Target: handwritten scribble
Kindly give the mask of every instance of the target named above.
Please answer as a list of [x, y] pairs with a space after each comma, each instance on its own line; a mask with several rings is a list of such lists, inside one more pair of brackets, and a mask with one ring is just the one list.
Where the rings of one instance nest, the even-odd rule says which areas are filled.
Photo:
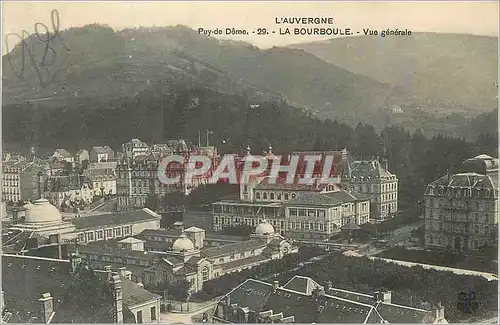
[[[69, 47], [65, 43], [59, 32], [59, 26], [60, 20], [58, 10], [52, 10], [51, 17], [52, 33], [45, 24], [38, 22], [34, 24], [35, 33], [33, 37], [27, 30], [22, 30], [20, 34], [16, 33], [11, 33], [6, 35], [6, 41], [7, 59], [10, 66], [18, 78], [23, 79], [28, 63], [31, 64], [37, 76], [41, 87], [44, 88], [53, 82], [58, 72], [61, 70], [62, 65], [61, 63], [59, 69], [51, 69], [54, 65], [58, 56], [56, 50], [52, 47], [53, 41], [57, 38], [61, 46], [67, 54], [71, 52]], [[9, 39], [13, 37], [18, 38], [21, 48], [21, 58], [20, 67], [16, 68], [9, 45]], [[40, 59], [35, 52], [35, 42], [31, 42], [31, 49], [26, 40], [31, 39], [39, 41], [43, 44], [43, 53]], [[68, 58], [66, 56], [62, 63]]]

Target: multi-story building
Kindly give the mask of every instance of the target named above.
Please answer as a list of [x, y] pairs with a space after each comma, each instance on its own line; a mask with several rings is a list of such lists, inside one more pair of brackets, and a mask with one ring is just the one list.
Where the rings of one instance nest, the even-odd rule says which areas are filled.
[[439, 303], [434, 310], [428, 310], [392, 303], [391, 291], [379, 291], [369, 294], [334, 288], [331, 281], [322, 286], [310, 278], [297, 275], [282, 286], [277, 281], [270, 283], [255, 279], [248, 279], [221, 298], [216, 305], [213, 315], [212, 323], [303, 323], [311, 324], [322, 323], [350, 323], [367, 324], [396, 323], [419, 323], [448, 324], [444, 314], [444, 307]]
[[383, 166], [380, 162], [378, 158], [367, 161], [356, 161], [351, 164], [351, 174], [348, 181], [348, 186], [351, 191], [364, 194], [371, 196], [371, 206], [370, 208], [371, 214], [370, 218], [376, 221], [381, 221], [394, 216], [398, 209], [398, 181], [397, 176], [389, 172], [386, 159]]
[[334, 234], [338, 232], [349, 223], [359, 225], [369, 222], [370, 210], [370, 203], [369, 199], [361, 195], [347, 192], [343, 190], [337, 185], [331, 185], [326, 187], [321, 191], [300, 193], [297, 197], [285, 203], [285, 218], [287, 226], [286, 237], [298, 240], [327, 240]]
[[122, 145], [122, 153], [128, 158], [133, 160], [140, 156], [145, 156], [149, 155], [150, 151], [149, 145], [145, 143], [138, 139], [133, 139], [127, 143], [123, 144]]
[[139, 284], [131, 281], [131, 272], [125, 269], [121, 269], [116, 272], [109, 270], [95, 270], [76, 253], [67, 260], [29, 256], [2, 254], [2, 323], [159, 323], [161, 297], [146, 290]]
[[269, 178], [265, 177], [240, 185], [240, 200], [222, 200], [212, 204], [213, 230], [218, 231], [226, 227], [245, 224], [251, 226], [257, 226], [262, 220], [267, 219], [275, 228], [277, 232], [288, 237], [296, 239], [316, 239], [327, 240], [333, 233], [337, 232], [348, 223], [362, 224], [369, 221], [369, 200], [356, 196], [341, 189], [340, 184], [321, 184], [317, 181], [311, 184], [301, 184], [297, 181], [291, 184], [286, 184], [284, 179], [278, 178], [276, 183], [270, 183]]
[[116, 182], [117, 208], [120, 210], [125, 210], [144, 207], [147, 197], [155, 193], [155, 183], [157, 180], [157, 162], [149, 160], [135, 161], [126, 160], [116, 166]]
[[84, 174], [87, 175], [92, 183], [92, 187], [95, 195], [100, 196], [108, 195], [112, 195], [116, 194], [116, 176], [114, 170], [110, 168], [104, 168], [100, 169], [94, 168], [86, 170]]
[[[125, 266], [133, 272], [133, 278], [145, 285], [154, 287], [159, 284], [166, 282], [170, 283], [185, 280], [191, 282], [191, 291], [196, 292], [201, 290], [204, 282], [222, 275], [248, 269], [275, 259], [280, 259], [289, 254], [299, 251], [291, 242], [275, 232], [271, 224], [265, 221], [256, 228], [255, 233], [245, 240], [224, 244], [219, 240], [219, 246], [213, 247], [207, 247], [205, 233], [203, 229], [192, 227], [182, 231], [172, 243], [171, 230], [146, 230], [143, 237], [151, 243], [140, 245], [139, 249], [126, 249], [126, 242], [120, 240], [119, 247], [106, 246], [98, 243], [79, 246], [79, 252], [95, 265], [103, 267], [108, 265], [116, 269]], [[142, 250], [147, 246], [151, 247], [148, 251]], [[151, 249], [152, 245], [160, 249]]]
[[85, 161], [89, 161], [90, 157], [89, 158], [89, 153], [87, 150], [83, 149], [79, 150], [78, 150], [75, 156], [75, 159], [77, 163], [81, 165]]
[[[47, 178], [45, 169], [37, 164], [32, 162], [32, 163], [13, 162], [11, 163], [3, 163], [2, 186], [2, 198], [4, 202], [13, 202], [33, 200], [39, 197], [40, 182], [44, 182]], [[40, 177], [44, 178], [40, 181]]]
[[424, 194], [425, 208], [424, 218], [425, 222], [425, 245], [432, 247], [444, 248], [457, 251], [475, 250], [480, 248], [498, 243], [498, 159], [485, 155], [480, 155], [463, 162], [459, 173], [446, 175], [428, 185]]
[[[349, 173], [349, 166], [347, 162], [347, 150], [326, 152], [295, 152], [299, 157], [297, 172], [292, 182], [288, 183], [285, 175], [278, 176], [275, 182], [270, 182], [270, 178], [266, 176], [252, 178], [247, 182], [240, 183], [240, 200], [222, 200], [212, 204], [213, 230], [218, 231], [226, 227], [241, 225], [257, 226], [264, 218], [268, 220], [280, 234], [299, 240], [312, 239], [327, 240], [333, 233], [337, 232], [348, 223], [362, 224], [368, 222], [370, 210], [369, 201], [365, 196], [347, 192], [343, 188], [344, 173]], [[301, 182], [301, 177], [306, 171], [307, 166], [301, 158], [305, 156], [318, 156], [319, 160], [315, 165], [312, 176], [313, 180], [307, 184]], [[327, 157], [333, 157], [329, 172], [322, 170]], [[244, 161], [250, 157], [250, 151], [247, 147], [247, 155], [235, 163], [240, 167]], [[319, 181], [325, 175], [332, 179], [331, 183]], [[267, 154], [268, 159], [272, 160], [274, 156], [270, 148]]]
[[[165, 171], [170, 177], [179, 177], [180, 181], [174, 184], [163, 184], [158, 177], [158, 163], [162, 156], [155, 152], [145, 156], [138, 156], [134, 159], [123, 158], [116, 168], [117, 182], [116, 180], [118, 203], [118, 208], [123, 210], [138, 207], [143, 207], [148, 196], [153, 195], [159, 198], [164, 197], [167, 193], [178, 192], [187, 195], [194, 189], [200, 185], [209, 183], [211, 181], [212, 171], [216, 169], [218, 165], [219, 156], [215, 147], [199, 148], [190, 149], [187, 145], [184, 140], [176, 140], [175, 143], [177, 143], [172, 152], [177, 155], [184, 157], [184, 162], [171, 162]], [[195, 175], [189, 174], [190, 170], [198, 167], [190, 165], [190, 159], [191, 155], [204, 155], [210, 159], [212, 164], [210, 170], [203, 175]], [[174, 141], [169, 141], [170, 145], [174, 145]]]
[[94, 190], [92, 186], [92, 181], [85, 175], [72, 174], [65, 176], [51, 176], [47, 181], [47, 190], [46, 195], [49, 200], [58, 207], [69, 207], [72, 205], [89, 205], [92, 203], [94, 196]]
[[97, 163], [111, 161], [115, 159], [115, 153], [113, 149], [108, 146], [97, 146], [90, 149], [89, 154], [89, 161], [92, 163]]
[[53, 159], [57, 161], [62, 161], [73, 164], [75, 161], [73, 156], [65, 149], [56, 149], [53, 155], [52, 156]]

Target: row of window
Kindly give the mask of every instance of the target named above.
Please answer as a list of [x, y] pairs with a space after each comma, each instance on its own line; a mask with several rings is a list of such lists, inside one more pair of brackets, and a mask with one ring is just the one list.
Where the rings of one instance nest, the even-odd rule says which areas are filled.
[[483, 189], [475, 188], [477, 189], [463, 188], [458, 188], [438, 186], [437, 187], [429, 186], [427, 192], [430, 195], [434, 195], [453, 196], [457, 198], [466, 197], [474, 197], [478, 198], [480, 197], [489, 198], [493, 196], [495, 190], [487, 189]]
[[326, 217], [326, 210], [322, 209], [305, 209], [289, 208], [289, 214], [290, 216], [313, 217], [322, 218]]
[[281, 201], [283, 198], [286, 202], [290, 199], [294, 199], [298, 196], [297, 195], [296, 193], [283, 193], [285, 194], [270, 192], [272, 193], [256, 191], [258, 192], [255, 193], [255, 198], [258, 200], [262, 199], [263, 200], [268, 200], [275, 201], [273, 200]]
[[388, 194], [383, 194], [382, 197], [382, 202], [393, 200], [396, 200], [397, 198], [397, 194], [395, 193], [390, 193]]
[[112, 229], [101, 230], [91, 231], [83, 233], [78, 233], [78, 241], [83, 242], [89, 242], [96, 241], [113, 238], [116, 238], [131, 235], [131, 226], [124, 226], [122, 227], [116, 227]]

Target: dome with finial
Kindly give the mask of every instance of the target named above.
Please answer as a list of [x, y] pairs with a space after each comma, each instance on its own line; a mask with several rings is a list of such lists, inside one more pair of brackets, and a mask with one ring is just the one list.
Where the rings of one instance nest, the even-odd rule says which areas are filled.
[[245, 161], [249, 160], [254, 161], [255, 159], [251, 154], [251, 149], [249, 145], [248, 145], [246, 149], [246, 152], [245, 157], [242, 158], [241, 161]]
[[185, 233], [182, 233], [179, 238], [175, 240], [172, 246], [172, 250], [175, 252], [179, 252], [190, 251], [194, 250], [194, 245], [192, 241], [187, 237]]
[[26, 213], [26, 217], [25, 219], [26, 223], [47, 223], [62, 222], [62, 217], [58, 209], [53, 205], [46, 199], [40, 198], [42, 199], [35, 200], [33, 205], [27, 209]]
[[255, 232], [255, 234], [260, 235], [270, 235], [274, 234], [274, 227], [266, 220], [265, 220], [257, 226]]

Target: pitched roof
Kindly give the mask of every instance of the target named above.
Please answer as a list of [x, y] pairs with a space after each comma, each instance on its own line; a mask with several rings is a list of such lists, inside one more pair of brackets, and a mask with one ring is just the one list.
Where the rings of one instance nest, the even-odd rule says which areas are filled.
[[265, 256], [261, 255], [255, 255], [257, 256], [253, 256], [229, 262], [222, 265], [224, 273], [225, 272], [243, 266], [249, 266], [253, 264], [259, 264], [269, 260], [269, 258]]
[[470, 172], [462, 173], [450, 175], [446, 175], [431, 183], [430, 186], [437, 186], [454, 187], [461, 188], [459, 187], [470, 188], [479, 188], [496, 189], [498, 188], [497, 184], [498, 182], [497, 178], [489, 175], [484, 175], [476, 173]]
[[127, 278], [120, 275], [122, 281], [123, 295], [123, 303], [127, 305], [129, 308], [152, 301], [157, 300], [161, 298], [161, 296], [152, 293], [143, 288]]
[[[314, 295], [312, 291], [320, 286], [314, 280], [303, 276], [295, 276], [282, 287], [278, 287], [274, 292], [271, 284], [252, 279], [247, 280], [219, 300], [223, 303], [230, 296], [230, 303], [242, 308], [247, 308], [258, 313], [272, 311], [270, 314], [284, 318], [294, 316], [294, 323], [377, 323], [385, 320], [391, 323], [420, 323], [429, 320], [430, 312], [420, 309], [389, 303], [379, 303], [370, 295], [334, 288], [327, 290], [324, 294]], [[260, 292], [253, 292], [254, 287], [260, 288]]]
[[110, 226], [115, 226], [122, 225], [149, 220], [159, 219], [162, 217], [147, 208], [143, 209], [130, 211], [116, 212], [104, 214], [85, 216], [87, 217], [73, 218], [71, 221], [75, 226], [78, 230], [101, 227]]
[[201, 253], [202, 257], [215, 257], [228, 254], [235, 253], [263, 247], [267, 246], [264, 240], [257, 239], [252, 239], [246, 241], [228, 244], [226, 245], [215, 247], [202, 248]]
[[56, 149], [53, 155], [54, 156], [58, 156], [58, 155], [63, 157], [66, 158], [70, 158], [73, 156], [65, 149]]
[[311, 278], [302, 276], [296, 275], [286, 283], [283, 287], [283, 288], [299, 292], [305, 293], [309, 295], [312, 294], [312, 291], [317, 288], [321, 286], [313, 280]]
[[382, 166], [379, 161], [375, 160], [370, 161], [356, 161], [351, 164], [351, 177], [354, 179], [379, 179], [393, 175]]
[[273, 287], [271, 284], [257, 280], [253, 279], [248, 279], [245, 281], [226, 295], [225, 297], [230, 296], [231, 298], [231, 302], [238, 303], [239, 306], [244, 307], [248, 307], [252, 310], [261, 310], [266, 303], [269, 296], [272, 293]]
[[292, 183], [289, 183], [287, 179], [283, 177], [278, 177], [272, 182], [270, 177], [264, 177], [258, 184], [255, 188], [255, 190], [283, 190], [306, 191], [321, 191], [329, 184], [320, 184], [319, 180], [314, 180], [313, 184], [301, 184], [300, 178], [294, 178]]
[[330, 206], [334, 206], [346, 203], [361, 201], [353, 194], [342, 190], [336, 192], [322, 193], [306, 192], [299, 195], [295, 199], [285, 202], [286, 205], [303, 205]]
[[108, 146], [95, 146], [90, 150], [93, 150], [98, 154], [114, 153], [113, 149]]
[[146, 241], [132, 237], [127, 237], [127, 238], [120, 240], [119, 239], [119, 243], [129, 243], [133, 244], [138, 243], [143, 243]]

